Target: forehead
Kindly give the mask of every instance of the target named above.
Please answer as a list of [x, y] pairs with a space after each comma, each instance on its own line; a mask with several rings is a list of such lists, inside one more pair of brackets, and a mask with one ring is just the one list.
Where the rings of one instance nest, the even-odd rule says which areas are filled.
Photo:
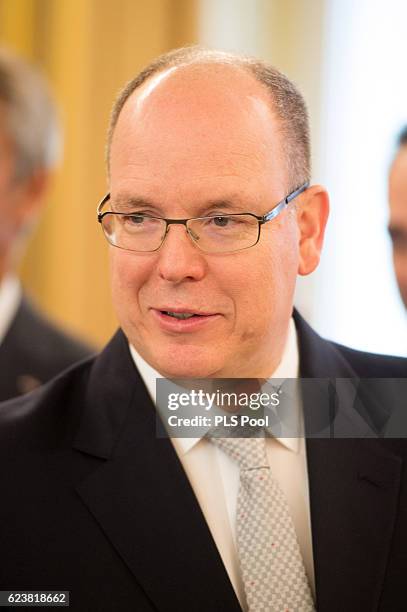
[[407, 146], [405, 145], [400, 148], [397, 154], [391, 168], [389, 180], [389, 195], [390, 207], [392, 216], [396, 216], [399, 220], [403, 220], [407, 226]]
[[195, 189], [199, 183], [205, 189], [212, 184], [224, 184], [226, 180], [251, 184], [255, 181], [262, 181], [267, 175], [267, 180], [277, 184], [285, 181], [285, 173], [280, 134], [281, 126], [274, 113], [269, 95], [265, 88], [243, 69], [224, 65], [194, 65], [169, 70], [152, 77], [128, 99], [121, 112], [112, 139], [110, 166], [111, 190], [148, 188], [147, 182], [158, 191], [165, 182], [167, 191], [181, 182], [185, 188], [193, 183]]

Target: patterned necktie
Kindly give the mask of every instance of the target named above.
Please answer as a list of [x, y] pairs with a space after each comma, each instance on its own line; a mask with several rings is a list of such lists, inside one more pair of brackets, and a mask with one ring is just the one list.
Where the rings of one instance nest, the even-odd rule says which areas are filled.
[[240, 485], [238, 494], [236, 524], [237, 545], [242, 575], [248, 606], [250, 612], [311, 612], [315, 609], [293, 523], [284, 494], [271, 474], [266, 454], [265, 439], [264, 437], [238, 438], [222, 438], [210, 436], [210, 440], [238, 464], [240, 471]]

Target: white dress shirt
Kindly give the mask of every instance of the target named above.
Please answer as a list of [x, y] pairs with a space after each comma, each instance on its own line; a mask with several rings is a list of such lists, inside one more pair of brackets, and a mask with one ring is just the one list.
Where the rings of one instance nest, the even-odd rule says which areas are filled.
[[14, 276], [8, 276], [0, 283], [0, 343], [3, 341], [14, 318], [21, 300], [21, 287], [18, 279]]
[[[198, 438], [172, 438], [172, 442], [197, 498], [232, 584], [243, 610], [247, 610], [236, 545], [235, 523], [237, 499], [239, 484], [239, 468], [226, 454], [204, 437]], [[285, 494], [294, 524], [308, 577], [315, 597], [315, 586], [312, 547], [307, 467], [304, 437], [293, 438], [270, 437], [266, 439], [266, 450], [272, 473]], [[291, 318], [285, 347], [280, 364], [273, 374], [272, 378], [298, 378], [299, 368], [299, 357], [295, 324]], [[163, 377], [149, 365], [130, 344], [130, 352], [155, 405], [156, 403], [156, 379]], [[292, 407], [301, 423], [303, 419], [300, 395], [296, 395]]]

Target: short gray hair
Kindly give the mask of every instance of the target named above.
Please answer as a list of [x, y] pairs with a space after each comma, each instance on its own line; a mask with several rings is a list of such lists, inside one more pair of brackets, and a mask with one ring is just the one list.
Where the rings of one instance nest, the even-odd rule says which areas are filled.
[[160, 56], [154, 60], [126, 85], [119, 95], [113, 107], [109, 127], [107, 145], [107, 163], [109, 168], [110, 149], [113, 135], [121, 110], [131, 94], [153, 75], [172, 67], [194, 64], [227, 64], [242, 68], [252, 75], [261, 84], [266, 88], [270, 95], [272, 107], [280, 122], [280, 129], [283, 140], [283, 147], [286, 157], [290, 183], [293, 189], [310, 180], [311, 170], [311, 164], [309, 122], [306, 104], [302, 95], [294, 84], [281, 72], [266, 62], [256, 58], [209, 49], [197, 46], [191, 46], [174, 50]]
[[[59, 161], [61, 145], [61, 135], [56, 108], [45, 80], [39, 71], [20, 58], [4, 48], [0, 48], [0, 111], [0, 129], [5, 129], [15, 149], [16, 155], [16, 166], [13, 180], [20, 181], [30, 176], [38, 169], [51, 169]], [[4, 110], [5, 121], [2, 120]]]

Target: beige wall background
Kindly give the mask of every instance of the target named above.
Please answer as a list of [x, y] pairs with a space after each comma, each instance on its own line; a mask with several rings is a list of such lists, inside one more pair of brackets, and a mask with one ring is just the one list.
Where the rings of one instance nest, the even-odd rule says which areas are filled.
[[21, 275], [26, 289], [53, 319], [83, 337], [99, 345], [106, 341], [117, 325], [110, 303], [108, 276], [107, 246], [96, 221], [96, 205], [106, 190], [104, 147], [110, 109], [119, 89], [152, 58], [169, 49], [196, 41], [196, 17], [194, 0], [40, 0], [0, 0], [0, 41], [41, 67], [48, 78], [60, 108], [65, 142], [63, 163], [56, 175], [43, 217], [22, 264]]
[[[21, 274], [26, 289], [53, 319], [84, 338], [101, 345], [108, 339], [117, 325], [110, 301], [108, 274], [107, 246], [96, 221], [96, 205], [106, 190], [104, 147], [110, 109], [119, 89], [153, 57], [171, 48], [196, 42], [258, 55], [272, 62], [294, 79], [304, 92], [310, 106], [314, 143], [318, 140], [323, 21], [325, 0], [0, 0], [0, 43], [10, 47], [42, 68], [49, 80], [60, 108], [65, 137], [64, 159], [56, 176], [42, 220], [24, 258]], [[303, 302], [309, 300], [310, 291], [303, 290]]]
[[[327, 14], [331, 0], [200, 0], [198, 4], [199, 10], [198, 24], [200, 41], [209, 46], [258, 56], [269, 61], [276, 66], [298, 85], [304, 96], [309, 108], [312, 150], [313, 181], [321, 182], [321, 169], [322, 101], [324, 97], [325, 73], [327, 69], [326, 39]], [[305, 277], [298, 277], [295, 303], [302, 315], [314, 324], [318, 323], [315, 317], [318, 283], [315, 274]]]

